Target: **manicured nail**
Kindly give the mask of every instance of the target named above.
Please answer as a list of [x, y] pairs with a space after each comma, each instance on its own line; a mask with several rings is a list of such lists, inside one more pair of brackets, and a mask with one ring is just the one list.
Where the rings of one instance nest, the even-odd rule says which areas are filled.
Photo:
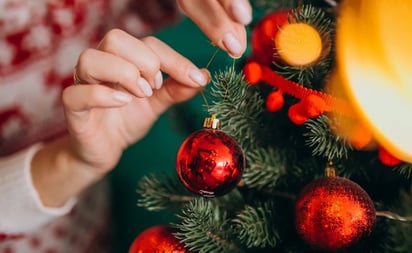
[[139, 86], [145, 95], [149, 97], [149, 95], [150, 97], [153, 93], [152, 89], [149, 83], [143, 78], [139, 78], [138, 81], [137, 80]]
[[200, 70], [193, 68], [191, 70], [190, 68], [189, 75], [190, 79], [191, 79], [196, 83], [201, 86], [205, 86], [207, 84], [207, 80], [204, 75]]
[[227, 33], [224, 37], [223, 39], [223, 43], [226, 48], [229, 52], [230, 55], [234, 58], [239, 58], [242, 50], [240, 42], [237, 39], [232, 33]]
[[236, 20], [245, 25], [249, 24], [252, 20], [252, 16], [251, 11], [246, 4], [244, 0], [236, 0], [232, 5], [232, 9], [234, 17], [235, 15]]
[[112, 98], [116, 100], [121, 102], [130, 103], [132, 100], [133, 99], [132, 96], [126, 93], [119, 91], [114, 91], [112, 94]]
[[155, 76], [155, 80], [154, 78], [155, 83], [155, 87], [156, 89], [160, 89], [161, 88], [163, 83], [163, 79], [161, 71], [158, 71]]

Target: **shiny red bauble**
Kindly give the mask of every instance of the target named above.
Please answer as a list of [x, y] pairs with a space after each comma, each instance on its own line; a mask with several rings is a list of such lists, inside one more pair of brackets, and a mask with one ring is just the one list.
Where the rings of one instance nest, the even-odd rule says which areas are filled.
[[295, 219], [297, 231], [301, 238], [314, 248], [320, 250], [335, 251], [344, 249], [353, 245], [362, 238], [367, 236], [371, 233], [375, 223], [376, 217], [376, 211], [373, 202], [365, 191], [357, 184], [345, 178], [332, 176], [328, 176], [323, 178], [315, 180], [304, 188], [297, 199], [295, 209]]
[[277, 10], [268, 14], [260, 20], [252, 30], [251, 39], [251, 45], [252, 53], [255, 59], [259, 62], [266, 65], [270, 65], [274, 61], [278, 61], [279, 57], [277, 53], [275, 42], [275, 38], [278, 31], [280, 27], [288, 23], [288, 17], [290, 13], [290, 10]]
[[185, 253], [191, 253], [185, 249], [179, 241], [174, 237], [173, 233], [176, 232], [174, 228], [166, 225], [158, 225], [149, 228], [144, 231], [136, 237], [131, 246], [128, 253], [137, 253], [162, 252]]
[[216, 129], [206, 128], [195, 132], [188, 136], [181, 144], [178, 151], [176, 161], [176, 169], [180, 180], [187, 189], [194, 193], [200, 194], [205, 197], [212, 197], [224, 195], [233, 189], [237, 185], [241, 178], [245, 167], [245, 160], [243, 151], [236, 141], [230, 136], [223, 131]]

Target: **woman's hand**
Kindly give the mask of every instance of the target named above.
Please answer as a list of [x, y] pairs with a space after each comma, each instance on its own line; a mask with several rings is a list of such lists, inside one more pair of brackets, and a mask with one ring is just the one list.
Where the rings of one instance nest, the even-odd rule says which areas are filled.
[[[206, 70], [200, 70], [192, 63], [161, 41], [153, 37], [147, 37], [140, 40], [120, 30], [112, 30], [104, 38], [96, 49], [86, 49], [79, 58], [76, 70], [76, 77], [82, 83], [66, 88], [63, 94], [63, 102], [69, 130], [77, 156], [82, 160], [104, 172], [114, 167], [118, 161], [124, 149], [144, 136], [162, 112], [173, 104], [187, 100], [201, 90], [209, 81], [209, 76]], [[166, 73], [171, 77], [163, 82], [162, 72]]]
[[252, 9], [248, 0], [177, 0], [178, 5], [187, 16], [191, 18], [194, 22], [207, 36], [216, 45], [225, 51], [234, 58], [239, 58], [244, 52], [246, 48], [246, 33], [245, 26], [251, 22], [252, 18]]

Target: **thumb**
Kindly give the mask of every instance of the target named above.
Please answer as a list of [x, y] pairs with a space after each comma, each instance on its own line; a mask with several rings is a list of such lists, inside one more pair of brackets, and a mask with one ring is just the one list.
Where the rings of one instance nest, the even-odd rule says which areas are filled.
[[[151, 104], [153, 109], [157, 114], [161, 114], [173, 105], [179, 103], [189, 100], [204, 89], [204, 87], [194, 87], [183, 84], [171, 78], [167, 78], [164, 82], [162, 88], [156, 91], [154, 95], [150, 99]], [[200, 70], [205, 73], [205, 75], [209, 77], [207, 82], [210, 82], [210, 72], [206, 69]]]

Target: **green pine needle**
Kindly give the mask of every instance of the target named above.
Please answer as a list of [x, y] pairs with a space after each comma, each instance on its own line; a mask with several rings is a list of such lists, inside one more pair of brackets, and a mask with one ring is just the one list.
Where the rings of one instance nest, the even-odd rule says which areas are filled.
[[210, 90], [210, 95], [213, 100], [212, 105], [210, 105], [208, 109], [209, 113], [214, 114], [222, 121], [222, 129], [230, 134], [245, 150], [252, 146], [256, 146], [259, 142], [259, 138], [256, 129], [262, 128], [260, 123], [262, 115], [264, 111], [264, 101], [258, 92], [244, 80], [243, 72], [236, 72], [233, 68], [229, 68], [224, 71], [217, 72], [214, 77]]
[[138, 200], [138, 206], [143, 207], [150, 211], [158, 211], [166, 209], [174, 209], [181, 208], [182, 204], [186, 203], [194, 199], [193, 195], [188, 192], [182, 185], [179, 180], [176, 176], [168, 176], [164, 174], [161, 175], [153, 174], [143, 177], [139, 182], [137, 192], [140, 197]]
[[[387, 252], [405, 253], [409, 253], [412, 248], [412, 242], [411, 238], [412, 232], [412, 221], [407, 222], [395, 221], [392, 220], [387, 222], [391, 228], [389, 230], [392, 236], [391, 239], [394, 241], [389, 245], [391, 250]], [[407, 191], [400, 191], [399, 204], [396, 211], [400, 214], [404, 214], [408, 215], [412, 214], [412, 187]]]
[[223, 212], [221, 212], [219, 208], [213, 205], [211, 201], [204, 198], [197, 198], [183, 207], [182, 212], [177, 216], [181, 220], [180, 224], [173, 224], [178, 230], [175, 235], [185, 247], [192, 252], [204, 253], [217, 252], [222, 253], [243, 252], [229, 239], [229, 233], [230, 229], [228, 225], [228, 221]]
[[280, 237], [276, 230], [274, 230], [275, 226], [272, 221], [274, 220], [274, 208], [273, 203], [267, 201], [267, 203], [255, 206], [245, 206], [245, 209], [240, 213], [237, 216], [233, 221], [234, 225], [234, 231], [237, 231], [238, 236], [239, 240], [249, 248], [261, 248], [270, 247], [274, 248], [277, 244], [280, 239]]
[[404, 162], [394, 168], [395, 172], [396, 171], [407, 178], [407, 179], [411, 179], [412, 177], [412, 164]]
[[328, 123], [329, 119], [324, 115], [313, 119], [309, 119], [305, 124], [309, 131], [303, 135], [307, 138], [306, 141], [306, 145], [312, 149], [312, 154], [315, 156], [320, 156], [325, 157], [328, 161], [339, 160], [343, 159], [348, 157], [348, 152], [353, 149], [346, 141], [332, 132]]
[[281, 151], [270, 148], [263, 149], [263, 148], [256, 149], [250, 150], [247, 154], [248, 167], [245, 171], [242, 177], [245, 184], [250, 188], [256, 188], [260, 190], [267, 189], [272, 189], [276, 187], [277, 180], [284, 174], [286, 173], [286, 164], [285, 157]]

